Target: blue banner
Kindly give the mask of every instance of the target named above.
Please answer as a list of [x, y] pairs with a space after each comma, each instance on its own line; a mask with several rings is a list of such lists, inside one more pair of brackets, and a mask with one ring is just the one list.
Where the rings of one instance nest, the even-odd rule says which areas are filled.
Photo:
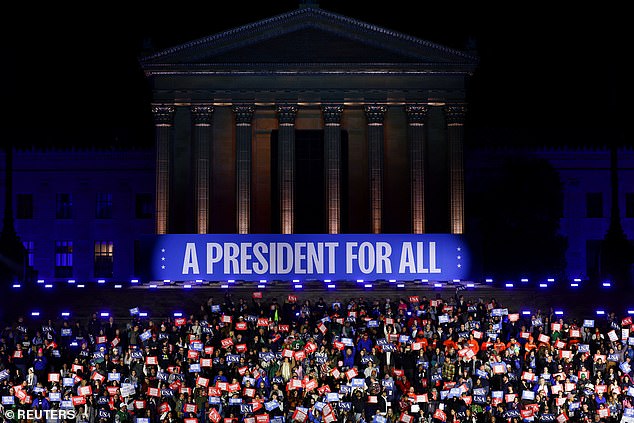
[[144, 250], [150, 253], [147, 279], [181, 281], [198, 279], [209, 280], [234, 280], [257, 281], [262, 279], [275, 280], [390, 280], [411, 280], [418, 279], [439, 280], [468, 279], [469, 261], [467, 246], [461, 236], [446, 234], [427, 234], [423, 235], [403, 234], [345, 234], [341, 235], [309, 234], [282, 235], [278, 234], [254, 234], [246, 235], [224, 234], [203, 235], [187, 234], [150, 236], [144, 239]]

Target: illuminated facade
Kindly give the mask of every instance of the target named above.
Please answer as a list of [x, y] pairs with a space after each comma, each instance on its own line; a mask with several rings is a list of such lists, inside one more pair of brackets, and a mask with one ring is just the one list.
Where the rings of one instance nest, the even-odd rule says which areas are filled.
[[297, 10], [152, 54], [142, 59], [142, 66], [153, 87], [153, 110], [156, 128], [156, 233], [460, 233], [464, 231], [463, 129], [465, 110], [465, 80], [476, 68], [477, 59], [471, 55], [319, 9], [305, 4]]

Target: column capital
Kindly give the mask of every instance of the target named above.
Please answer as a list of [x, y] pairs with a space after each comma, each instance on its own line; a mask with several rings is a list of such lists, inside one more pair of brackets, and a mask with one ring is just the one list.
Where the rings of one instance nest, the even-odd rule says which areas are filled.
[[232, 109], [235, 115], [236, 126], [246, 126], [251, 125], [255, 108], [254, 105], [243, 104], [239, 105], [234, 105]]
[[370, 105], [365, 105], [365, 112], [367, 120], [369, 125], [382, 125], [384, 121], [384, 116], [387, 109], [385, 105], [372, 104]]
[[405, 106], [408, 120], [408, 124], [411, 126], [420, 126], [425, 125], [428, 111], [428, 106], [421, 104], [409, 104]]
[[169, 125], [173, 124], [173, 120], [175, 111], [175, 107], [173, 105], [161, 104], [154, 104], [151, 109], [153, 116], [155, 125]]
[[208, 126], [211, 124], [214, 107], [211, 105], [191, 105], [192, 120], [194, 125], [201, 126]]
[[295, 124], [295, 120], [297, 112], [297, 106], [292, 104], [279, 104], [276, 108], [277, 113], [280, 126], [291, 126]]
[[332, 105], [323, 105], [322, 108], [324, 119], [325, 126], [339, 126], [341, 122], [341, 118], [343, 110], [343, 105], [339, 104], [334, 104]]
[[466, 111], [466, 107], [463, 105], [449, 105], [445, 107], [445, 113], [448, 125], [454, 126], [459, 125], [463, 125], [465, 117]]

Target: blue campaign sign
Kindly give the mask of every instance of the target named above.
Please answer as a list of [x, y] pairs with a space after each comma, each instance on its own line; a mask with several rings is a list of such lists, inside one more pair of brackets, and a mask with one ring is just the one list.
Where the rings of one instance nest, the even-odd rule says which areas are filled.
[[264, 278], [274, 280], [312, 279], [357, 280], [397, 279], [408, 280], [424, 278], [438, 280], [468, 279], [469, 257], [466, 243], [461, 236], [448, 234], [343, 234], [339, 235], [317, 234], [252, 234], [246, 235], [224, 234], [203, 235], [191, 234], [171, 234], [145, 237], [143, 241], [145, 250], [150, 252], [147, 275], [150, 280], [188, 280], [197, 279], [220, 280], [259, 280]]

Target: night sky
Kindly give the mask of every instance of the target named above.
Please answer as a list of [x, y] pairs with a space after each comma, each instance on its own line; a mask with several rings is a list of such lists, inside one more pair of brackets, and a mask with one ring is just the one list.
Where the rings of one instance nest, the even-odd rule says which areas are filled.
[[[587, 9], [577, 3], [571, 8], [535, 3], [507, 3], [505, 7], [482, 8], [481, 2], [422, 2], [423, 12], [412, 12], [411, 1], [370, 2], [353, 0], [321, 0], [322, 8], [455, 48], [465, 49], [469, 39], [475, 40], [481, 63], [469, 86], [468, 143], [602, 144], [614, 139], [624, 143], [630, 105], [625, 101], [631, 91], [631, 82], [625, 62], [632, 53], [625, 11], [594, 4]], [[149, 43], [159, 50], [294, 9], [299, 3], [295, 0], [278, 1], [228, 2], [220, 13], [211, 11], [212, 2], [179, 1], [171, 3], [178, 8], [147, 2], [145, 11], [110, 1], [101, 10], [93, 5], [78, 9], [58, 2], [44, 7], [24, 6], [30, 9], [3, 16], [5, 104], [10, 104], [10, 111], [3, 114], [7, 129], [2, 137], [20, 145], [99, 146], [152, 145], [152, 131], [149, 111], [150, 91], [137, 60]], [[6, 28], [10, 21], [17, 23], [18, 30]]]

